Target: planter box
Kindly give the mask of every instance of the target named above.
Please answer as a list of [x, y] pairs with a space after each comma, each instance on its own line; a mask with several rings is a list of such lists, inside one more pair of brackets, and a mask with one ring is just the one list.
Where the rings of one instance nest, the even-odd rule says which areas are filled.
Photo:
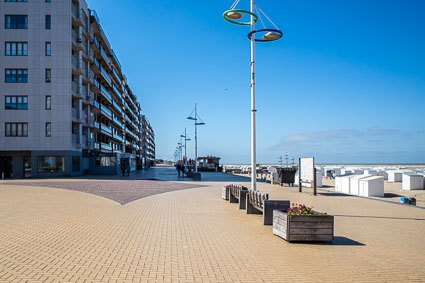
[[279, 210], [273, 210], [273, 233], [289, 242], [321, 241], [328, 242], [332, 242], [334, 233], [334, 216], [328, 215], [288, 215], [285, 211]]
[[222, 199], [227, 200], [229, 200], [230, 188], [226, 188], [224, 185], [222, 188]]

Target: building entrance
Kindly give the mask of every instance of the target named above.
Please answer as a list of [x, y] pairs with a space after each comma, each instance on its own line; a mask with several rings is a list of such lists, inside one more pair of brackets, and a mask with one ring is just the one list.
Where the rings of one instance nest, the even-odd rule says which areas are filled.
[[0, 159], [0, 178], [4, 173], [4, 178], [12, 178], [13, 176], [13, 164], [12, 157], [10, 156], [1, 156]]

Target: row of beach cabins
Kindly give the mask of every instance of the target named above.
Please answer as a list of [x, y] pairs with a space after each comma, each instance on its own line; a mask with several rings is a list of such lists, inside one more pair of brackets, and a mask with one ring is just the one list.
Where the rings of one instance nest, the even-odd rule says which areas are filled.
[[[380, 168], [347, 167], [327, 166], [316, 167], [316, 187], [322, 187], [322, 178], [325, 177], [335, 179], [335, 191], [341, 193], [367, 197], [384, 197], [384, 185], [385, 181], [392, 182], [402, 182], [402, 190], [425, 190], [425, 168], [382, 167]], [[257, 168], [257, 177], [265, 180], [269, 180], [273, 185], [274, 181], [274, 176], [277, 166], [262, 166]], [[222, 167], [225, 173], [240, 174], [250, 174], [251, 170], [250, 166], [227, 165]], [[298, 170], [295, 174], [294, 186], [298, 186]], [[303, 186], [310, 187], [310, 183], [303, 184]]]

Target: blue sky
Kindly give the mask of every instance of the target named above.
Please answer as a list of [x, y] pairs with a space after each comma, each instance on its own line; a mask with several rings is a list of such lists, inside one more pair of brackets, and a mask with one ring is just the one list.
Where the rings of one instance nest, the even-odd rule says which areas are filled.
[[[315, 156], [318, 163], [335, 162], [342, 163], [371, 162], [425, 162], [425, 16], [425, 1], [359, 0], [312, 0], [272, 1], [258, 0], [257, 4], [283, 32], [285, 36], [278, 42], [256, 44], [257, 91], [257, 163], [276, 163], [279, 156], [288, 152], [290, 157]], [[130, 85], [139, 98], [145, 113], [153, 125], [156, 133], [157, 158], [172, 158], [180, 134], [187, 128], [189, 137], [193, 139], [193, 125], [186, 119], [197, 101], [200, 115], [207, 125], [199, 129], [199, 155], [211, 154], [221, 156], [224, 163], [250, 163], [250, 45], [247, 35], [250, 28], [228, 24], [221, 15], [234, 1], [192, 1], [124, 0], [119, 2], [110, 0], [88, 0], [89, 6], [97, 11], [105, 31], [122, 64]], [[192, 140], [188, 144], [188, 157], [194, 157], [194, 144]], [[249, 8], [249, 0], [241, 0], [237, 8]]]

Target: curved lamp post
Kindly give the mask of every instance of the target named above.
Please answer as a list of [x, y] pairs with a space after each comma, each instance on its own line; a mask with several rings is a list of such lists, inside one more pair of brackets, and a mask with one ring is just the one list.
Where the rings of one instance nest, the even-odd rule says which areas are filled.
[[[250, 63], [251, 69], [251, 143], [251, 189], [256, 191], [256, 117], [255, 96], [255, 42], [268, 42], [277, 40], [281, 38], [283, 34], [263, 11], [257, 7], [253, 0], [250, 0], [250, 11], [235, 9], [240, 0], [236, 0], [230, 8], [230, 9], [224, 12], [223, 16], [226, 21], [233, 24], [246, 26], [251, 25], [251, 31], [248, 35], [248, 37], [251, 42], [251, 59]], [[258, 10], [277, 28], [273, 29], [266, 28]], [[255, 25], [259, 18], [264, 28], [259, 30], [255, 30]], [[248, 15], [250, 17], [250, 21], [237, 21], [242, 19], [244, 15]], [[264, 33], [261, 39], [255, 39], [255, 34]], [[258, 16], [256, 15], [254, 10], [257, 10]]]
[[[195, 102], [194, 116], [193, 118], [191, 114], [189, 117], [187, 117], [188, 120], [192, 120], [194, 121], [195, 131], [195, 173], [198, 173], [197, 158], [197, 126], [205, 125], [205, 123], [200, 118], [197, 114], [197, 106]], [[197, 122], [199, 120], [202, 122]]]

